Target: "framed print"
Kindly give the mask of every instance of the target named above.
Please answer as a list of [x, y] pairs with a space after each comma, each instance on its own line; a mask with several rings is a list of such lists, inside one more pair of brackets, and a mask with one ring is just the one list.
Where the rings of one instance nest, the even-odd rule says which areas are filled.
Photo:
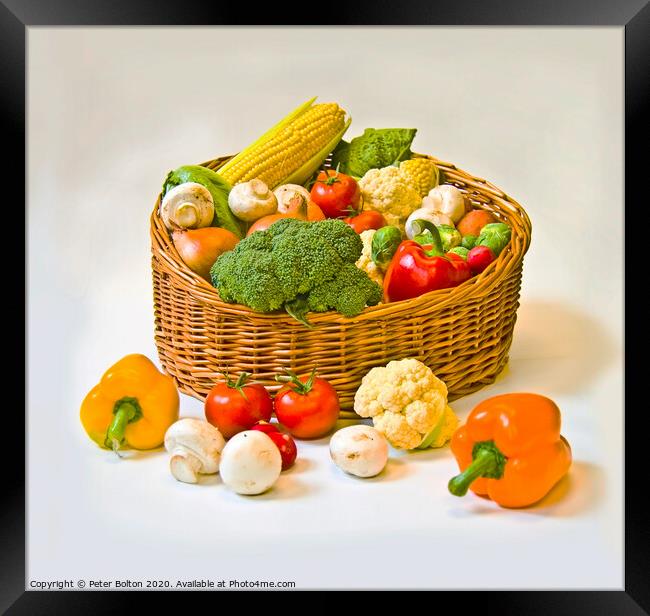
[[331, 21], [260, 23], [231, 6], [225, 17], [164, 3], [50, 3], [2, 1], [3, 113], [9, 156], [7, 214], [13, 214], [17, 182], [25, 178], [24, 274], [7, 253], [8, 289], [24, 288], [25, 307], [7, 306], [24, 316], [25, 417], [7, 413], [26, 472], [6, 471], [2, 604], [7, 613], [53, 613], [122, 606], [123, 591], [252, 590], [435, 591], [512, 614], [647, 614], [648, 536], [641, 500], [642, 403], [630, 402], [642, 364], [641, 285], [630, 285], [643, 241], [638, 190], [647, 122], [649, 8], [643, 2], [542, 4], [536, 3], [345, 5]]

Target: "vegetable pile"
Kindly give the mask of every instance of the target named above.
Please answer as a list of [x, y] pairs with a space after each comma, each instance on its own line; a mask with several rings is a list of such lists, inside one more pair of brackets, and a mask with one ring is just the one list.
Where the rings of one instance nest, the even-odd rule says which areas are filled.
[[[448, 492], [455, 496], [464, 496], [469, 489], [481, 496], [487, 496], [503, 507], [526, 507], [540, 500], [567, 474], [572, 462], [571, 447], [560, 433], [561, 417], [557, 404], [542, 395], [526, 393], [506, 394], [485, 399], [474, 408], [463, 426], [447, 403], [447, 387], [426, 365], [414, 358], [391, 361], [385, 366], [372, 368], [364, 377], [354, 399], [354, 409], [361, 418], [370, 418], [374, 425], [358, 424], [335, 430], [340, 409], [338, 396], [333, 386], [313, 369], [309, 375], [299, 376], [289, 370], [275, 379], [284, 384], [274, 396], [261, 384], [249, 382], [249, 374], [241, 373], [235, 381], [226, 375], [216, 383], [204, 400], [205, 418], [178, 418], [179, 396], [172, 378], [159, 372], [149, 358], [134, 353], [115, 363], [82, 401], [80, 416], [85, 431], [96, 444], [123, 457], [123, 449], [154, 449], [164, 445], [169, 455], [169, 472], [179, 483], [200, 484], [202, 475], [220, 474], [223, 485], [241, 495], [260, 495], [273, 487], [283, 472], [291, 470], [299, 456], [295, 440], [329, 438], [329, 453], [334, 464], [346, 474], [363, 479], [380, 475], [389, 462], [390, 447], [406, 450], [441, 448], [451, 439], [451, 449], [461, 472], [448, 482]], [[278, 422], [270, 422], [274, 413]]]
[[[221, 299], [265, 314], [281, 310], [310, 328], [309, 313], [333, 310], [352, 318], [369, 306], [413, 298], [429, 292], [457, 286], [488, 269], [511, 242], [511, 228], [486, 209], [475, 209], [467, 194], [446, 180], [433, 160], [412, 154], [411, 147], [417, 129], [368, 129], [348, 142], [341, 140], [351, 121], [336, 103], [315, 104], [312, 98], [216, 170], [190, 164], [169, 172], [163, 184], [159, 214], [177, 254], [188, 267], [216, 289]], [[415, 450], [444, 447], [449, 441], [460, 472], [448, 482], [448, 493], [461, 497], [470, 489], [504, 507], [525, 507], [543, 498], [569, 470], [572, 450], [560, 432], [560, 410], [550, 399], [536, 394], [519, 393], [496, 396], [479, 402], [463, 426], [449, 405], [447, 387], [426, 364], [410, 356], [367, 370], [354, 396], [354, 409], [362, 423], [336, 430], [341, 408], [336, 388], [314, 369], [301, 376], [287, 369], [274, 377], [282, 386], [274, 393], [245, 373], [217, 378], [204, 400], [204, 418], [179, 418], [179, 395], [174, 381], [143, 355], [132, 354], [112, 365], [81, 402], [80, 419], [85, 432], [97, 445], [122, 457], [127, 449], [145, 450], [166, 447], [171, 476], [183, 484], [201, 483], [202, 476], [220, 474], [222, 485], [241, 495], [259, 495], [274, 487], [284, 472], [291, 472], [299, 455], [296, 439], [327, 439], [331, 461], [342, 471], [338, 477], [378, 478], [390, 462], [390, 448], [415, 456]]]
[[411, 147], [417, 132], [414, 128], [368, 128], [348, 142], [342, 139], [352, 120], [337, 103], [316, 104], [310, 99], [251, 144], [215, 170], [195, 165], [185, 165], [169, 173], [163, 185], [160, 214], [181, 259], [189, 268], [216, 288], [222, 300], [265, 313], [283, 310], [310, 328], [308, 313], [335, 310], [345, 317], [354, 318], [368, 306], [414, 298], [432, 291], [456, 286], [488, 269], [510, 243], [511, 229], [487, 210], [475, 208], [466, 194], [455, 185], [445, 183], [444, 175], [433, 160], [413, 154]]

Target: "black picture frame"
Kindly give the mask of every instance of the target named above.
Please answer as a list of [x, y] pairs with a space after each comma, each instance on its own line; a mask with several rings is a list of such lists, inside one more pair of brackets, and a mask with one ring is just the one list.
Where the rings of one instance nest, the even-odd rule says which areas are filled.
[[[385, 1], [349, 3], [327, 11], [314, 7], [308, 21], [305, 6], [293, 9], [290, 4], [258, 5], [254, 10], [244, 5], [186, 0], [182, 3], [165, 0], [104, 0], [92, 2], [70, 0], [0, 0], [0, 56], [2, 63], [0, 95], [5, 152], [10, 154], [4, 163], [4, 179], [26, 178], [25, 138], [26, 28], [31, 26], [126, 25], [272, 25], [273, 19], [281, 25], [346, 25], [615, 26], [625, 27], [625, 237], [631, 241], [634, 210], [647, 207], [647, 194], [641, 194], [642, 173], [649, 122], [646, 113], [650, 83], [650, 7], [646, 0], [498, 0], [441, 2]], [[636, 289], [625, 285], [625, 403], [630, 410], [625, 420], [625, 586], [619, 591], [522, 591], [464, 592], [462, 599], [450, 595], [449, 602], [462, 603], [463, 611], [488, 608], [491, 613], [543, 615], [559, 614], [619, 615], [650, 614], [650, 520], [644, 508], [646, 475], [642, 456], [647, 445], [643, 427], [644, 404], [634, 405], [633, 391], [637, 386], [644, 366], [642, 348], [646, 337], [628, 332], [643, 332], [644, 301], [631, 296]], [[25, 475], [16, 467], [13, 473], [5, 472], [0, 531], [0, 609], [7, 614], [110, 613], [120, 604], [127, 605], [123, 593], [53, 592], [25, 592]], [[15, 300], [4, 306], [6, 315], [17, 323], [26, 321], [25, 272], [5, 255], [5, 278], [18, 299], [22, 288], [25, 305]], [[22, 340], [17, 326], [4, 332], [14, 350], [4, 371], [7, 389], [18, 389], [15, 384], [24, 381], [26, 410], [26, 372], [20, 373], [20, 358], [25, 355], [27, 330]], [[26, 425], [17, 408], [6, 403], [5, 428], [14, 436], [4, 449], [14, 447], [13, 460], [19, 460], [24, 451]], [[633, 281], [634, 263], [641, 263], [641, 242], [625, 241], [626, 278]], [[151, 595], [129, 594], [128, 603], [131, 609], [153, 605]], [[165, 604], [170, 607], [178, 598], [165, 595]], [[64, 409], [49, 409], [56, 413], [72, 412]], [[477, 554], [477, 561], [490, 556]]]

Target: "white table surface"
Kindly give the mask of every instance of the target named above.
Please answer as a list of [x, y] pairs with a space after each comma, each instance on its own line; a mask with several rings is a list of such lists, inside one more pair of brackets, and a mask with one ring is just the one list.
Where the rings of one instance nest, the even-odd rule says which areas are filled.
[[[248, 29], [28, 28], [28, 581], [71, 580], [225, 580], [293, 581], [302, 588], [623, 588], [622, 230], [622, 84], [623, 32], [622, 28]], [[369, 127], [417, 126], [415, 150], [434, 154], [495, 183], [525, 206], [533, 222], [533, 244], [525, 260], [521, 301], [509, 365], [496, 383], [452, 404], [461, 419], [483, 398], [507, 391], [535, 391], [555, 398], [563, 412], [563, 431], [573, 446], [574, 462], [570, 475], [541, 504], [526, 510], [506, 510], [471, 494], [461, 500], [446, 493], [446, 483], [457, 470], [449, 448], [416, 453], [393, 453], [384, 475], [366, 481], [343, 475], [329, 460], [326, 440], [299, 444], [300, 462], [267, 494], [253, 498], [236, 496], [213, 477], [194, 487], [172, 479], [163, 450], [120, 460], [87, 440], [78, 420], [79, 403], [107, 367], [127, 353], [140, 352], [157, 361], [153, 332], [148, 215], [168, 170], [238, 150], [302, 101], [317, 94], [322, 101], [336, 100], [353, 115], [349, 138]], [[202, 416], [202, 403], [182, 395], [182, 416]]]

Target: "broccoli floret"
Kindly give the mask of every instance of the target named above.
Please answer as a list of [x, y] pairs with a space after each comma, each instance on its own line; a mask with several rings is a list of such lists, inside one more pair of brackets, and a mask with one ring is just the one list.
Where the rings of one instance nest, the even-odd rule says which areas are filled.
[[329, 241], [327, 233], [314, 233], [319, 230], [310, 224], [305, 226], [293, 229], [273, 239], [273, 253], [276, 273], [283, 288], [289, 294], [303, 294], [308, 292], [313, 288], [334, 277], [343, 264], [336, 249]]
[[376, 282], [372, 281], [364, 271], [351, 264], [346, 264], [341, 267], [336, 277], [313, 289], [309, 294], [307, 298], [309, 309], [316, 312], [321, 312], [334, 309], [347, 317], [352, 317], [357, 315], [367, 306], [377, 305], [382, 299], [382, 289]]
[[234, 250], [220, 256], [211, 268], [211, 275], [212, 283], [216, 288], [224, 301], [230, 303], [241, 303], [259, 312], [270, 312], [281, 308], [287, 298], [282, 293], [275, 274], [271, 252], [258, 250]]
[[274, 238], [283, 234], [288, 230], [296, 230], [301, 227], [305, 225], [305, 221], [289, 218], [284, 218], [274, 223], [268, 228], [267, 233], [270, 239]]
[[315, 311], [337, 310], [346, 316], [354, 316], [363, 310], [366, 305], [375, 305], [381, 300], [382, 288], [369, 279], [366, 273], [355, 266], [364, 245], [356, 232], [340, 220], [310, 222], [283, 218], [264, 231], [258, 231], [238, 243], [234, 250], [219, 257], [211, 269], [211, 280], [225, 302], [243, 304], [259, 312], [270, 312], [283, 307], [295, 317], [306, 323], [305, 313], [308, 308]]
[[335, 249], [342, 261], [348, 263], [355, 263], [360, 256], [363, 249], [363, 243], [359, 236], [356, 232], [350, 233], [351, 228], [341, 220], [337, 219], [327, 219], [319, 222], [318, 225], [310, 229], [310, 235], [320, 238]]
[[235, 252], [247, 252], [251, 250], [271, 251], [272, 248], [271, 237], [267, 232], [255, 232], [247, 237], [245, 242], [241, 241], [235, 246]]

